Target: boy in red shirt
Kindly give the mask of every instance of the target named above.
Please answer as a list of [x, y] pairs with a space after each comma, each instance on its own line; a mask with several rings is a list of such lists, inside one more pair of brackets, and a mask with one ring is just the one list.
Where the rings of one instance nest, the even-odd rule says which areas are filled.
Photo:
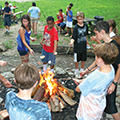
[[[54, 26], [54, 18], [51, 16], [50, 15], [47, 19], [47, 24], [44, 29], [44, 36], [41, 42], [41, 44], [43, 47], [42, 51], [42, 55], [46, 56], [44, 57], [46, 58], [42, 59], [43, 65], [43, 70], [46, 71], [47, 69], [47, 63], [49, 64], [52, 72], [54, 71], [55, 58], [57, 47], [58, 35], [57, 31]], [[43, 42], [44, 40], [44, 44]]]

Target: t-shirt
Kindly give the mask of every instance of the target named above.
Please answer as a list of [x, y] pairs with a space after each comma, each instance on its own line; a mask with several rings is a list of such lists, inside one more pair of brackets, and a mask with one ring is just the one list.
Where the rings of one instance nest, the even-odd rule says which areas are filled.
[[58, 18], [57, 16], [58, 22], [59, 23], [63, 22], [63, 14], [60, 14], [60, 12]]
[[43, 48], [46, 52], [51, 53], [54, 51], [54, 41], [57, 40], [58, 42], [58, 34], [56, 29], [55, 28], [54, 26], [51, 30], [47, 31], [49, 30], [47, 30], [48, 26], [47, 24], [44, 29], [44, 37], [45, 45], [44, 43]]
[[[10, 7], [4, 7], [4, 12], [7, 13], [9, 13], [11, 11]], [[10, 17], [10, 15], [7, 15], [5, 14], [5, 17]]]
[[46, 103], [44, 102], [40, 102], [36, 100], [24, 100], [17, 97], [15, 92], [11, 91], [7, 93], [6, 98], [5, 105], [5, 109], [6, 107], [9, 114], [10, 120], [52, 120], [51, 118], [51, 114], [49, 109]]
[[86, 37], [88, 34], [88, 27], [86, 23], [85, 22], [83, 26], [78, 26], [80, 25], [76, 24], [73, 30], [73, 34], [72, 38], [75, 40], [74, 45], [74, 52], [77, 53], [81, 53], [87, 50], [86, 47], [87, 42]]
[[29, 16], [37, 18], [40, 16], [38, 16], [38, 12], [40, 12], [40, 9], [37, 7], [33, 6], [28, 9], [28, 13], [31, 13], [31, 15]]
[[116, 73], [118, 68], [118, 64], [120, 64], [120, 45], [114, 40], [113, 40], [109, 43], [112, 43], [116, 45], [119, 51], [119, 54], [116, 61], [112, 64], [115, 70], [115, 74]]
[[72, 11], [68, 11], [71, 16], [71, 18], [68, 14], [67, 12], [67, 21], [72, 22], [73, 12]]

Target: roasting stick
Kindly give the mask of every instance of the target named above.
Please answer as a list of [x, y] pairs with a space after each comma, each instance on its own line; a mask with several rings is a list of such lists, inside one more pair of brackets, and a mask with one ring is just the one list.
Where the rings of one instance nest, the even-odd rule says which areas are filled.
[[66, 52], [67, 55], [70, 50], [70, 45], [68, 49]]
[[12, 88], [18, 89], [18, 87], [14, 85], [12, 85]]
[[10, 63], [7, 63], [7, 65], [14, 67], [15, 67], [17, 66]]

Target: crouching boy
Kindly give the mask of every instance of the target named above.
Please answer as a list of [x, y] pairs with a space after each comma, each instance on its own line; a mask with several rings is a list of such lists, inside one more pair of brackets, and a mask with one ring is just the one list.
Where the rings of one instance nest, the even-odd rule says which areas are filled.
[[[87, 78], [86, 78], [76, 87], [76, 91], [79, 92], [81, 92], [81, 95], [79, 105], [78, 107], [76, 116], [78, 120], [93, 120], [94, 117], [94, 120], [99, 120], [102, 116], [102, 114], [106, 106], [106, 95], [108, 87], [110, 86], [114, 79], [115, 75], [114, 69], [112, 65], [110, 64], [114, 63], [117, 58], [119, 52], [118, 51], [117, 47], [112, 43], [101, 43], [103, 44], [98, 44], [94, 49], [95, 57], [95, 61], [98, 67], [95, 71], [89, 74]], [[87, 90], [86, 88], [87, 86]]]
[[19, 91], [20, 92], [16, 93], [12, 91], [8, 92], [6, 96], [5, 107], [7, 110], [9, 114], [10, 120], [43, 120], [51, 120], [51, 114], [49, 109], [46, 103], [45, 102], [41, 102], [31, 99], [31, 93], [34, 88], [36, 85], [38, 81], [39, 77], [39, 73], [37, 69], [34, 65], [25, 63], [27, 64], [22, 64], [17, 67], [14, 72], [15, 78], [16, 83], [19, 89]]

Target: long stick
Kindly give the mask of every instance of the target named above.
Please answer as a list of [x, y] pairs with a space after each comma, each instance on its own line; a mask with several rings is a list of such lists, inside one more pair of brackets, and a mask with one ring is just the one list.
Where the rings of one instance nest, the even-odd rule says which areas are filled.
[[13, 67], [17, 67], [16, 66], [11, 64], [12, 63], [8, 63], [6, 64]]

